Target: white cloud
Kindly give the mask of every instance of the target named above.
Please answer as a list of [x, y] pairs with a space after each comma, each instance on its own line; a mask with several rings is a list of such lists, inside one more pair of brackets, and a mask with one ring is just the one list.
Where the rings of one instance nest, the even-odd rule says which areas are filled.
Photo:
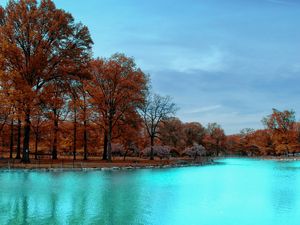
[[189, 110], [183, 113], [190, 114], [200, 113], [213, 111], [217, 109], [221, 108], [221, 105], [212, 105], [210, 106], [206, 106], [202, 107]]
[[[175, 46], [152, 46], [151, 50], [147, 51], [150, 55], [146, 58], [137, 57], [137, 62], [145, 71], [154, 72], [166, 70], [171, 71], [175, 71], [185, 73], [189, 73], [194, 71], [217, 72], [224, 72], [228, 67], [226, 59], [228, 59], [228, 55], [229, 54], [217, 47], [213, 46], [207, 49], [201, 49], [197, 48], [193, 49]], [[151, 53], [154, 54], [151, 57]]]
[[173, 59], [170, 59], [169, 68], [181, 72], [187, 72], [185, 73], [191, 72], [196, 70], [200, 70], [208, 72], [215, 72], [224, 71], [226, 67], [225, 60], [225, 54], [220, 49], [216, 48], [212, 48], [204, 53], [192, 52], [185, 52], [183, 51], [178, 54], [174, 54]]

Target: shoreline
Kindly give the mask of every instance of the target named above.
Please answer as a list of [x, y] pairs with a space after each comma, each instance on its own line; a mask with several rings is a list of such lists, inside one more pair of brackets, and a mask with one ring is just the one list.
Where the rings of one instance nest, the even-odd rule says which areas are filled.
[[224, 158], [245, 158], [254, 159], [269, 160], [286, 161], [296, 161], [300, 160], [300, 156], [270, 156], [272, 155], [268, 156], [243, 156], [234, 155], [230, 156], [224, 156]]
[[30, 171], [53, 171], [57, 172], [62, 171], [108, 171], [125, 170], [148, 169], [162, 169], [173, 168], [194, 167], [217, 164], [216, 160], [224, 158], [240, 158], [262, 160], [270, 160], [286, 162], [293, 161], [300, 161], [300, 156], [245, 156], [229, 155], [231, 156], [207, 157], [203, 157], [196, 160], [187, 158], [178, 158], [166, 160], [166, 159], [161, 160], [157, 159], [153, 161], [146, 159], [129, 159], [124, 161], [120, 159], [113, 160], [112, 162], [109, 162], [101, 160], [93, 159], [85, 161], [86, 160], [75, 160], [75, 161], [68, 159], [52, 160], [46, 159], [40, 160], [36, 160], [32, 159], [30, 164], [24, 164], [19, 161], [21, 160], [11, 159], [0, 159], [0, 172], [9, 171], [17, 171], [21, 170]]
[[262, 158], [260, 159], [267, 160], [283, 161], [300, 161], [300, 156], [277, 156], [279, 157], [273, 156], [264, 156], [259, 158]]
[[0, 160], [0, 172], [7, 171], [16, 171], [20, 170], [37, 171], [109, 171], [124, 170], [147, 169], [152, 169], [177, 168], [197, 166], [201, 166], [210, 165], [215, 163], [213, 158], [202, 158], [197, 160], [187, 159], [158, 160], [151, 161], [149, 160], [128, 160], [124, 161], [118, 160], [111, 162], [91, 160], [87, 161], [80, 160], [76, 161], [68, 160], [57, 160], [53, 162], [52, 160], [35, 161], [29, 164], [25, 164], [18, 162], [10, 162], [10, 160]]
[[247, 156], [231, 155], [227, 155], [229, 156], [224, 156], [214, 157], [214, 159], [229, 158], [239, 158], [252, 159], [263, 160], [267, 160], [284, 161], [300, 161], [300, 156]]

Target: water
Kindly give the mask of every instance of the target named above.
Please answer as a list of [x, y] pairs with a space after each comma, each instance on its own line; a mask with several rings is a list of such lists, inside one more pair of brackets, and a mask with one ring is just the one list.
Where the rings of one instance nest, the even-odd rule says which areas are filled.
[[233, 158], [233, 159], [221, 159], [217, 165], [171, 169], [149, 169], [126, 171], [57, 172], [16, 171], [6, 172], [0, 172], [0, 224], [102, 224], [129, 225], [142, 224], [165, 225], [190, 224], [206, 225], [300, 225], [300, 162], [285, 162], [254, 160]]

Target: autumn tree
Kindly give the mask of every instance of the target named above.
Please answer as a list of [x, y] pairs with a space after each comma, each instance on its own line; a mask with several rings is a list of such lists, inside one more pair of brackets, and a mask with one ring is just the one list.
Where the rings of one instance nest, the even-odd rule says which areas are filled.
[[7, 130], [7, 125], [9, 122], [10, 113], [10, 109], [9, 105], [7, 105], [3, 104], [0, 108], [0, 132], [1, 138], [2, 148], [4, 148], [4, 142], [6, 138], [4, 136], [4, 131]]
[[16, 156], [15, 158], [17, 159], [21, 159], [21, 137], [22, 121], [21, 119], [23, 114], [22, 113], [22, 109], [19, 107], [21, 107], [18, 103], [17, 112], [17, 143], [16, 152]]
[[79, 83], [81, 84], [78, 86], [79, 104], [80, 111], [79, 113], [79, 117], [82, 122], [83, 130], [83, 144], [84, 156], [84, 160], [87, 160], [88, 158], [88, 135], [89, 131], [88, 130], [90, 118], [92, 113], [91, 110], [92, 110], [90, 102], [90, 96], [88, 93], [88, 82], [90, 82], [85, 80]]
[[142, 124], [142, 120], [139, 115], [136, 111], [132, 111], [124, 115], [124, 116], [119, 122], [116, 127], [115, 131], [116, 135], [113, 136], [124, 146], [125, 153], [124, 154], [123, 160], [125, 161], [126, 156], [131, 153], [131, 154], [136, 155], [139, 153], [139, 140], [143, 138], [141, 134]]
[[0, 131], [1, 133], [4, 128], [4, 127], [8, 121], [11, 113], [11, 106], [10, 102], [4, 92], [3, 89], [0, 89], [0, 98], [1, 102], [0, 113]]
[[158, 128], [158, 130], [159, 138], [163, 145], [171, 146], [171, 147], [184, 149], [185, 145], [184, 125], [178, 118], [173, 117], [165, 119], [161, 122]]
[[35, 137], [34, 145], [35, 147], [35, 159], [38, 159], [38, 146], [41, 138], [42, 128], [46, 121], [46, 118], [43, 112], [41, 105], [38, 105], [34, 110], [32, 115], [31, 128]]
[[254, 129], [250, 128], [242, 128], [244, 129], [240, 130], [239, 134], [238, 134], [241, 139], [241, 140], [244, 144], [245, 145], [249, 144], [251, 137], [251, 136], [255, 131]]
[[205, 142], [207, 149], [208, 149], [212, 150], [214, 154], [218, 156], [221, 153], [219, 152], [226, 150], [224, 149], [225, 147], [226, 136], [224, 132], [224, 131], [219, 124], [215, 123], [209, 123], [206, 129], [206, 134], [204, 142]]
[[107, 160], [111, 162], [111, 146], [113, 134], [113, 130], [120, 120], [124, 119], [126, 114], [131, 111], [136, 111], [138, 106], [144, 102], [147, 79], [144, 73], [136, 65], [133, 59], [129, 58], [122, 54], [115, 54], [108, 59], [98, 59], [93, 61], [91, 70], [92, 72], [92, 82], [90, 82], [89, 93], [93, 99], [93, 103], [99, 111], [99, 118], [102, 122], [102, 126], [107, 136]]
[[24, 106], [23, 110], [25, 115], [24, 128], [23, 151], [22, 162], [29, 162], [29, 148], [31, 117], [32, 114], [31, 109], [33, 105], [37, 103], [36, 99], [40, 94], [43, 89], [44, 85], [51, 81], [61, 79], [65, 80], [80, 76], [85, 76], [82, 72], [87, 65], [90, 59], [92, 41], [89, 33], [88, 28], [79, 23], [75, 23], [72, 15], [62, 10], [56, 8], [54, 3], [50, 0], [43, 0], [39, 1], [33, 0], [11, 0], [5, 8], [0, 7], [0, 64], [3, 65], [6, 76], [9, 76], [16, 89], [22, 91], [22, 95]]
[[257, 130], [251, 133], [250, 139], [250, 143], [253, 145], [257, 146], [259, 150], [259, 154], [262, 155], [273, 155], [274, 153], [272, 137], [270, 130], [266, 129], [259, 129], [261, 130]]
[[184, 125], [183, 132], [184, 130], [185, 141], [186, 147], [190, 147], [194, 145], [202, 145], [203, 143], [203, 139], [205, 135], [205, 129], [200, 123], [196, 122], [192, 122], [188, 123], [185, 123]]
[[295, 127], [295, 112], [292, 110], [288, 110], [280, 111], [276, 109], [273, 109], [273, 113], [263, 118], [262, 122], [266, 127], [268, 129], [271, 131], [272, 135], [273, 142], [275, 143], [276, 152], [280, 154], [280, 153], [285, 152], [283, 153], [288, 154], [289, 150], [289, 142], [290, 144], [292, 137], [293, 139], [293, 131]]
[[44, 88], [44, 93], [42, 96], [41, 100], [41, 104], [46, 115], [50, 121], [52, 121], [52, 134], [53, 134], [52, 141], [51, 154], [52, 152], [52, 159], [57, 159], [57, 155], [58, 151], [57, 151], [59, 144], [59, 123], [64, 120], [65, 120], [68, 114], [69, 110], [68, 106], [67, 108], [67, 103], [68, 97], [65, 90], [64, 83], [60, 83], [52, 82], [47, 84]]
[[70, 109], [73, 119], [73, 160], [76, 160], [77, 150], [77, 134], [78, 120], [78, 116], [80, 100], [79, 98], [80, 98], [79, 86], [81, 85], [79, 81], [75, 82], [72, 82], [69, 89], [69, 94], [71, 98], [69, 108], [71, 108], [71, 111]]
[[300, 123], [298, 122], [295, 123], [295, 129], [294, 127], [296, 135], [296, 139], [297, 143], [299, 143], [300, 145]]
[[242, 145], [241, 144], [241, 136], [238, 134], [234, 134], [232, 135], [228, 135], [226, 139], [226, 152], [227, 154], [236, 155], [244, 155], [244, 150]]
[[159, 95], [155, 94], [153, 95], [149, 94], [145, 102], [142, 106], [140, 110], [140, 113], [143, 119], [144, 124], [148, 135], [150, 139], [151, 150], [150, 151], [150, 159], [154, 161], [154, 154], [153, 150], [154, 142], [155, 138], [158, 137], [158, 129], [159, 125], [162, 121], [167, 119], [169, 117], [174, 115], [177, 109], [176, 108], [175, 104], [172, 102], [170, 97], [163, 97]]
[[13, 95], [15, 91], [12, 86], [8, 79], [4, 75], [3, 71], [4, 70], [0, 71], [0, 99], [1, 103], [0, 108], [0, 131], [2, 138], [2, 144], [4, 147], [4, 139], [6, 139], [4, 136], [4, 132], [5, 127], [6, 125], [9, 126], [10, 133], [9, 138], [9, 147], [10, 151], [9, 158], [11, 159], [13, 158], [14, 136], [14, 124], [16, 112], [16, 106], [13, 100], [14, 100]]

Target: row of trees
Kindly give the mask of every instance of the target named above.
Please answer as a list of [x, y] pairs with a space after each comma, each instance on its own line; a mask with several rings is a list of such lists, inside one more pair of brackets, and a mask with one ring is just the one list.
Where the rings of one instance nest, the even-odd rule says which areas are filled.
[[276, 109], [273, 109], [271, 114], [263, 118], [262, 123], [265, 128], [256, 130], [249, 128], [242, 129], [240, 133], [226, 136], [223, 129], [217, 123], [210, 123], [205, 127], [196, 122], [184, 123], [177, 118], [169, 118], [161, 123], [158, 130], [158, 140], [155, 142], [160, 146], [169, 147], [170, 153], [177, 156], [190, 155], [189, 151], [195, 151], [191, 154], [195, 157], [195, 154], [203, 155], [203, 148], [205, 149], [204, 154], [209, 156], [232, 155], [265, 156], [295, 155], [300, 153], [300, 125], [295, 118], [295, 112], [292, 110], [288, 110], [280, 111]]
[[274, 108], [272, 113], [261, 120], [266, 129], [256, 130], [247, 128], [242, 130], [240, 134], [227, 136], [226, 152], [229, 154], [242, 155], [272, 155], [276, 156], [281, 155], [286, 155], [298, 153], [300, 152], [300, 124], [296, 122], [295, 116], [295, 112], [292, 110], [288, 110], [280, 111]]
[[195, 147], [197, 145], [206, 147], [206, 155], [244, 155], [253, 156], [272, 155], [274, 156], [295, 154], [300, 152], [300, 124], [296, 122], [294, 110], [288, 110], [280, 111], [276, 109], [273, 109], [272, 113], [262, 119], [262, 124], [264, 125], [264, 129], [255, 130], [250, 128], [242, 129], [239, 134], [231, 135], [226, 136], [222, 128], [217, 123], [211, 123], [205, 128], [199, 123], [182, 123], [178, 118], [172, 118], [165, 121], [160, 125], [160, 142], [164, 145], [170, 146], [177, 149], [181, 154], [185, 152], [187, 148]]
[[[63, 101], [63, 94], [62, 87], [70, 86], [78, 80], [88, 78], [87, 71], [91, 55], [92, 40], [89, 33], [88, 28], [79, 23], [75, 23], [73, 18], [70, 14], [56, 8], [52, 1], [41, 1], [38, 5], [37, 1], [25, 0], [20, 1], [9, 1], [8, 5], [4, 8], [0, 7], [0, 35], [1, 93], [1, 97], [5, 101], [1, 108], [5, 108], [10, 116], [17, 115], [18, 120], [22, 121], [24, 129], [23, 150], [22, 158], [23, 162], [29, 162], [31, 122], [33, 116], [40, 117], [39, 108], [43, 105], [47, 105], [48, 110], [53, 112], [52, 116], [55, 123], [57, 123], [59, 115], [63, 113], [58, 110]], [[56, 141], [54, 137], [53, 150], [53, 158], [56, 159]], [[57, 125], [55, 124], [54, 130], [57, 130]], [[53, 101], [44, 101], [49, 99]], [[13, 127], [13, 118], [11, 118]]]
[[141, 69], [136, 66], [134, 60], [122, 54], [116, 54], [109, 58], [92, 59], [92, 41], [88, 28], [80, 23], [75, 23], [74, 19], [71, 14], [56, 8], [53, 2], [49, 0], [43, 0], [39, 2], [32, 0], [25, 0], [15, 1], [11, 0], [5, 8], [0, 7], [0, 99], [1, 103], [0, 120], [0, 128], [3, 150], [7, 145], [9, 135], [10, 159], [16, 147], [16, 158], [22, 157], [22, 161], [27, 164], [30, 160], [30, 151], [33, 145], [32, 134], [34, 134], [35, 157], [37, 158], [40, 149], [50, 148], [51, 159], [56, 159], [61, 148], [71, 147], [64, 152], [72, 150], [73, 158], [76, 159], [78, 145], [82, 144], [84, 159], [88, 156], [88, 143], [98, 148], [103, 145], [103, 159], [112, 160], [112, 141], [116, 139], [125, 142], [126, 146], [137, 145], [136, 141], [144, 127], [151, 141], [151, 151], [150, 158], [153, 159], [153, 147], [158, 125], [162, 120], [175, 113], [176, 109], [170, 98], [150, 94], [148, 88], [148, 78]]
[[32, 152], [36, 159], [40, 155], [49, 155], [53, 160], [61, 156], [72, 156], [74, 160], [81, 154], [84, 160], [93, 154], [111, 162], [113, 155], [128, 155], [149, 156], [151, 160], [156, 156], [180, 156], [187, 155], [193, 157], [200, 155], [241, 154], [253, 155], [286, 154], [296, 152], [300, 141], [299, 127], [295, 120], [294, 111], [279, 111], [274, 109], [272, 114], [263, 119], [266, 129], [260, 130], [245, 129], [238, 135], [225, 136], [223, 129], [217, 123], [211, 123], [205, 128], [199, 122], [185, 123], [174, 117], [177, 108], [170, 98], [152, 94], [149, 89], [149, 77], [135, 64], [134, 59], [118, 53], [108, 58], [92, 58], [92, 41], [88, 28], [80, 23], [76, 23], [72, 15], [56, 7], [51, 0], [43, 0], [38, 2], [34, 0], [11, 0], [5, 8], [0, 7], [0, 122], [1, 152], [9, 152], [9, 158], [22, 158], [23, 163], [29, 163]]

